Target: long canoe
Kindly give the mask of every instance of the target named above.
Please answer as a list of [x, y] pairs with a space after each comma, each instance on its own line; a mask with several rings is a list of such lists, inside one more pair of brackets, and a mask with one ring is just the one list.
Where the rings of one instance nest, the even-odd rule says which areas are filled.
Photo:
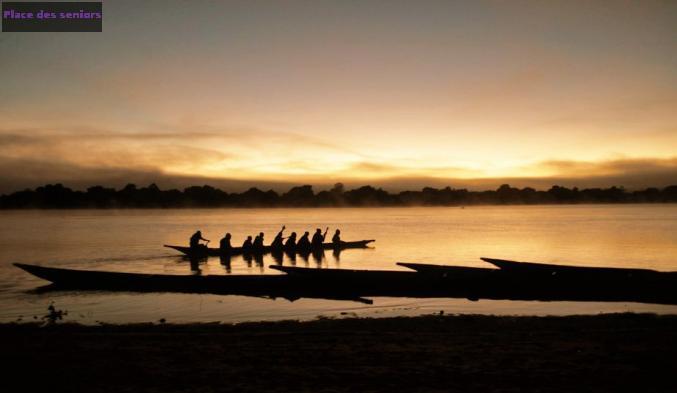
[[484, 276], [492, 274], [498, 274], [502, 273], [499, 269], [491, 268], [482, 268], [468, 267], [445, 265], [415, 263], [397, 262], [397, 265], [402, 266], [420, 273], [437, 274], [445, 276], [452, 276], [462, 274], [480, 276]]
[[73, 289], [150, 292], [212, 293], [226, 295], [238, 295], [287, 299], [314, 298], [354, 300], [365, 302], [367, 297], [452, 298], [512, 300], [637, 302], [677, 305], [677, 283], [673, 276], [661, 275], [638, 279], [584, 281], [553, 275], [532, 275], [498, 269], [459, 268], [445, 274], [424, 274], [413, 271], [400, 271], [332, 269], [277, 267], [289, 274], [259, 275], [181, 275], [147, 274], [63, 269], [21, 264], [14, 264], [19, 268], [55, 284], [56, 289]]
[[[245, 254], [245, 250], [241, 247], [232, 247], [229, 252], [226, 253], [222, 252], [220, 248], [208, 248], [204, 247], [196, 249], [187, 246], [165, 245], [163, 247], [171, 248], [189, 256], [235, 256]], [[338, 245], [331, 243], [324, 243], [322, 246], [322, 250], [334, 250], [359, 249], [368, 248], [370, 243], [374, 242], [376, 240], [371, 239], [369, 240], [362, 240], [358, 241], [342, 242]], [[252, 250], [248, 253], [255, 254], [266, 254], [274, 252], [293, 252], [297, 253], [306, 252], [310, 253], [315, 250], [312, 248], [305, 249], [299, 248], [294, 248], [292, 251], [287, 248], [273, 248], [272, 246], [268, 245], [259, 250]]]
[[[677, 279], [677, 272], [662, 272], [648, 269], [626, 268], [598, 267], [593, 267], [551, 264], [527, 262], [522, 262], [482, 257], [483, 261], [490, 263], [501, 270], [498, 271], [524, 275], [535, 275], [539, 276], [550, 275], [556, 275], [581, 278], [588, 277], [597, 279], [604, 278], [636, 278], [667, 277], [671, 276]], [[399, 262], [398, 265], [423, 273], [446, 274], [450, 274], [460, 268], [457, 266]], [[483, 268], [474, 268], [480, 270], [487, 270]], [[498, 269], [489, 269], [496, 271]]]
[[655, 270], [593, 267], [583, 267], [508, 261], [488, 258], [481, 259], [498, 267], [500, 269], [470, 268], [461, 268], [456, 266], [410, 263], [397, 263], [423, 275], [435, 277], [459, 277], [459, 271], [465, 271], [464, 277], [468, 277], [473, 270], [478, 282], [491, 282], [497, 289], [512, 286], [516, 289], [511, 294], [524, 294], [545, 300], [587, 300], [610, 301], [628, 301], [652, 303], [677, 304], [677, 272], [660, 272]]
[[628, 277], [626, 278], [638, 277], [667, 276], [672, 275], [677, 277], [677, 272], [662, 272], [648, 269], [605, 267], [595, 267], [564, 265], [515, 261], [481, 257], [483, 261], [490, 263], [503, 270], [508, 271], [519, 272], [525, 274], [567, 275], [571, 276], [588, 277], [593, 277], [597, 278], [604, 277]]
[[292, 301], [304, 297], [355, 301], [367, 303], [372, 301], [355, 295], [355, 291], [333, 288], [315, 280], [305, 280], [298, 277], [281, 274], [259, 275], [173, 275], [83, 270], [58, 268], [18, 263], [14, 263], [15, 266], [35, 276], [52, 283], [52, 285], [41, 288], [46, 291], [61, 290], [81, 290], [143, 292], [159, 292], [234, 295], [273, 298], [284, 298]]
[[[311, 268], [291, 266], [275, 265], [271, 265], [270, 268], [276, 270], [292, 275], [298, 275], [323, 279], [337, 279], [339, 280], [348, 278], [353, 279], [374, 279], [389, 278], [401, 276], [406, 277], [410, 279], [414, 277], [410, 271], [390, 270], [339, 269], [337, 268]], [[447, 278], [456, 280], [485, 279], [489, 278], [492, 273], [501, 270], [454, 266], [449, 266], [446, 273], [442, 278]], [[405, 264], [398, 263], [398, 265], [404, 266]]]

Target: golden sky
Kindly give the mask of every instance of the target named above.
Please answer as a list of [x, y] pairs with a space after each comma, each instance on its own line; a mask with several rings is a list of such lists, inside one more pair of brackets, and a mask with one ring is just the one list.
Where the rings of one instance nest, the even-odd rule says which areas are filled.
[[0, 192], [57, 181], [78, 186], [152, 182], [169, 186], [206, 182], [233, 188], [293, 183], [329, 184], [335, 182], [383, 185], [390, 188], [419, 188], [427, 184], [488, 188], [506, 181], [516, 185], [546, 188], [553, 184], [644, 187], [677, 184], [677, 3], [661, 1], [544, 2], [540, 1], [229, 1], [219, 2], [155, 1], [117, 1], [104, 4], [103, 33], [0, 33]]

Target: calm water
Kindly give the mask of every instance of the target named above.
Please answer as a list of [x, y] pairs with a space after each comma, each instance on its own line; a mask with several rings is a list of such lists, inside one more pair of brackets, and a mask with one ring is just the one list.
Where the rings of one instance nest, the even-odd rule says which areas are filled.
[[70, 312], [67, 319], [84, 323], [156, 321], [165, 317], [169, 322], [270, 320], [277, 319], [310, 319], [319, 316], [378, 316], [426, 314], [443, 310], [447, 313], [541, 314], [560, 314], [638, 311], [677, 313], [677, 307], [623, 303], [525, 302], [448, 299], [375, 298], [373, 306], [350, 302], [300, 299], [294, 302], [234, 296], [84, 292], [54, 292], [38, 294], [30, 291], [47, 283], [11, 266], [12, 262], [34, 263], [59, 267], [149, 273], [222, 275], [227, 274], [278, 274], [266, 266], [276, 262], [268, 255], [261, 264], [248, 263], [241, 258], [233, 258], [230, 271], [215, 257], [200, 265], [198, 273], [172, 250], [163, 248], [162, 244], [184, 244], [197, 228], [216, 245], [225, 231], [233, 233], [233, 244], [239, 245], [246, 235], [264, 231], [269, 242], [283, 223], [291, 231], [301, 232], [320, 226], [341, 227], [343, 240], [376, 239], [373, 249], [344, 251], [337, 257], [328, 252], [323, 260], [285, 259], [282, 263], [309, 266], [398, 270], [395, 261], [405, 261], [486, 267], [479, 256], [580, 265], [599, 265], [677, 270], [677, 205], [574, 206], [334, 209], [263, 209], [28, 211], [0, 212], [0, 321], [31, 320], [34, 315], [42, 316], [50, 302]]

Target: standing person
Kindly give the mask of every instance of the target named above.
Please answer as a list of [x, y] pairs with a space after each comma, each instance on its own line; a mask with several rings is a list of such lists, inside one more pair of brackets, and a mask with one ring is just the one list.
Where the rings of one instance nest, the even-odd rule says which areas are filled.
[[232, 246], [231, 245], [231, 235], [230, 233], [226, 233], [224, 237], [220, 241], [220, 250], [221, 254], [229, 254], [231, 250]]
[[286, 250], [291, 251], [293, 251], [296, 247], [296, 240], [297, 236], [296, 232], [292, 232], [286, 242], [284, 246]]
[[209, 240], [204, 238], [203, 238], [200, 230], [198, 230], [191, 236], [189, 241], [190, 247], [191, 249], [195, 249], [200, 247], [202, 246], [206, 247], [206, 245], [202, 245], [201, 246], [200, 241], [206, 241], [208, 244]]
[[244, 254], [248, 254], [251, 253], [253, 245], [252, 240], [252, 236], [248, 236], [244, 242], [242, 246], [242, 250]]
[[336, 229], [335, 233], [332, 238], [332, 243], [334, 247], [336, 247], [340, 246], [341, 242], [340, 235], [340, 230], [338, 229]]
[[260, 252], [263, 250], [264, 244], [264, 233], [260, 232], [258, 236], [255, 237], [253, 244], [253, 248], [255, 252]]
[[310, 248], [311, 244], [308, 238], [309, 238], [309, 233], [307, 230], [299, 239], [297, 243], [297, 249], [300, 250], [306, 250]]
[[321, 248], [322, 246], [328, 230], [328, 227], [322, 235], [321, 229], [317, 228], [315, 233], [312, 238], [311, 245], [314, 248]]
[[283, 248], [283, 232], [286, 228], [287, 227], [283, 226], [276, 236], [271, 244], [271, 248], [274, 250], [279, 250]]

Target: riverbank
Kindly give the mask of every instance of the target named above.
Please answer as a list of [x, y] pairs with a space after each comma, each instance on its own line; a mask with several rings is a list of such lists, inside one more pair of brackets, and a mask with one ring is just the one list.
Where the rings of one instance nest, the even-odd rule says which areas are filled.
[[113, 392], [316, 391], [338, 392], [349, 391], [483, 391], [545, 391], [549, 392], [594, 391], [677, 391], [677, 315], [609, 314], [596, 316], [545, 317], [433, 316], [410, 318], [358, 319], [323, 319], [310, 322], [266, 322], [231, 325], [213, 324], [159, 324], [86, 326], [70, 324], [42, 327], [32, 324], [0, 324], [0, 343], [6, 360], [4, 384], [24, 391]]

